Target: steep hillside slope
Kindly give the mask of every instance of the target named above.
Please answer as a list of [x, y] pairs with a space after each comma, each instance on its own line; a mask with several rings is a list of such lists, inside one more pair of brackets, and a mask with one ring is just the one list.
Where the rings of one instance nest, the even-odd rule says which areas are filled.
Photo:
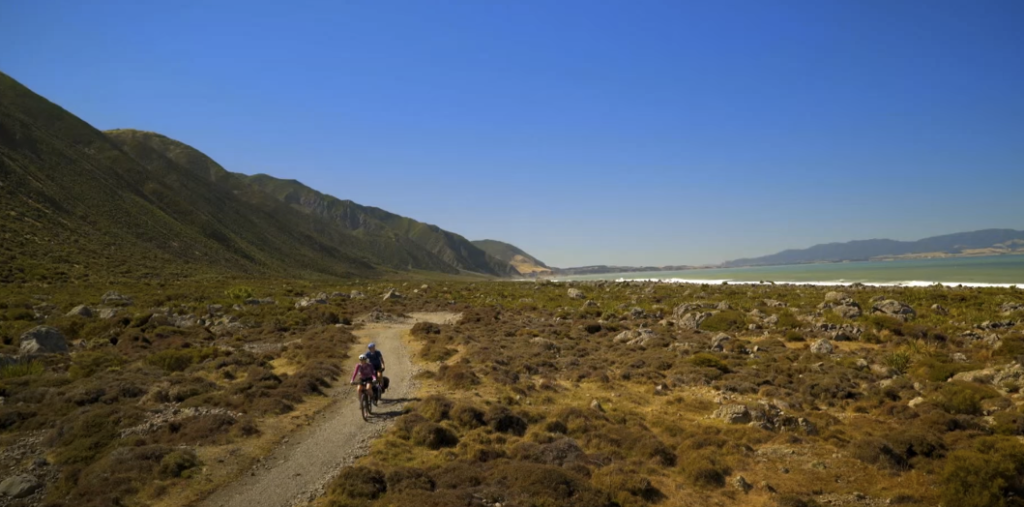
[[793, 249], [762, 257], [735, 260], [724, 263], [725, 267], [807, 263], [863, 260], [920, 255], [976, 255], [1024, 252], [1024, 232], [1010, 229], [988, 229], [982, 230], [931, 237], [915, 241], [898, 241], [886, 239], [863, 240], [840, 243], [819, 244], [806, 249]]
[[[235, 215], [240, 213], [260, 223], [272, 223], [271, 230], [303, 231], [335, 249], [363, 259], [368, 263], [398, 270], [416, 269], [456, 274], [457, 270], [407, 238], [396, 238], [386, 234], [356, 234], [326, 219], [300, 211], [247, 182], [247, 176], [229, 172], [203, 153], [188, 145], [159, 134], [128, 129], [108, 130], [107, 135], [138, 160], [158, 173], [167, 174], [169, 165], [179, 166], [176, 178], [193, 182], [198, 189], [199, 196], [209, 194], [216, 197], [220, 204], [220, 212], [223, 219], [232, 223], [243, 218]], [[295, 246], [284, 242], [277, 243], [285, 249]]]
[[[373, 208], [345, 203], [305, 188], [309, 196], [317, 196], [334, 214], [312, 213], [250, 183], [250, 178], [229, 172], [201, 152], [159, 134], [128, 130], [101, 132], [5, 75], [0, 73], [0, 283], [81, 281], [112, 278], [179, 277], [220, 274], [352, 277], [375, 276], [390, 270], [426, 270], [454, 274], [464, 270], [499, 276], [512, 274], [509, 264], [490, 257], [457, 235]], [[342, 226], [354, 221], [359, 227]]]
[[521, 274], [533, 274], [550, 273], [552, 270], [541, 261], [517, 247], [508, 243], [495, 240], [476, 240], [471, 242], [487, 253], [496, 258], [509, 263]]
[[515, 269], [508, 263], [489, 255], [463, 237], [435, 226], [397, 215], [375, 207], [365, 206], [318, 192], [294, 180], [283, 180], [263, 174], [246, 177], [250, 184], [274, 196], [297, 209], [309, 214], [329, 219], [341, 227], [367, 237], [387, 237], [397, 242], [404, 242], [407, 238], [449, 265], [460, 270], [503, 277], [517, 275]]
[[226, 224], [206, 206], [197, 206], [192, 192], [202, 190], [169, 169], [163, 174], [153, 172], [85, 122], [34, 93], [7, 76], [0, 73], [0, 240], [0, 282], [81, 280], [100, 277], [189, 275], [207, 272], [251, 273], [288, 267], [290, 272], [319, 272], [336, 275], [373, 273], [371, 264], [344, 255], [301, 235], [285, 234], [278, 240], [306, 242], [312, 247], [290, 254], [293, 263], [272, 265], [274, 260], [236, 234], [236, 224]]

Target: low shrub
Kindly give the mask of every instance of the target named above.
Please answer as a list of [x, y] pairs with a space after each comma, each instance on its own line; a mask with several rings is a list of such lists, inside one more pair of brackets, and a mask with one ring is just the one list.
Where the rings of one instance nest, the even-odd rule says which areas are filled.
[[167, 478], [188, 477], [188, 472], [201, 464], [194, 451], [190, 449], [180, 449], [169, 453], [160, 461], [159, 473], [162, 477]]
[[951, 382], [942, 386], [939, 392], [937, 403], [942, 409], [951, 414], [976, 415], [981, 415], [981, 400], [1000, 396], [997, 392], [977, 384], [962, 382]]
[[725, 373], [729, 372], [729, 368], [722, 359], [711, 353], [699, 353], [690, 357], [688, 361], [695, 366], [703, 368], [713, 368]]
[[1024, 445], [1014, 438], [1006, 437], [987, 437], [978, 440], [972, 448], [959, 450], [950, 454], [941, 477], [941, 497], [944, 505], [963, 507], [1002, 507], [1006, 505], [1006, 496], [1011, 493], [1018, 496], [1024, 494]]
[[680, 463], [680, 468], [686, 480], [692, 485], [699, 488], [720, 488], [725, 486], [727, 476], [731, 473], [731, 469], [721, 458], [718, 453], [702, 450], [687, 455]]
[[387, 491], [387, 483], [385, 474], [379, 470], [360, 466], [351, 466], [343, 469], [330, 485], [329, 491], [332, 496], [353, 500], [375, 500]]
[[450, 409], [450, 416], [451, 420], [461, 427], [467, 429], [472, 429], [485, 425], [484, 413], [473, 405], [462, 403], [457, 403]]
[[411, 441], [417, 445], [426, 447], [433, 450], [449, 447], [454, 447], [458, 444], [459, 440], [455, 433], [445, 427], [435, 423], [430, 422], [426, 422], [415, 427], [412, 432], [411, 437]]

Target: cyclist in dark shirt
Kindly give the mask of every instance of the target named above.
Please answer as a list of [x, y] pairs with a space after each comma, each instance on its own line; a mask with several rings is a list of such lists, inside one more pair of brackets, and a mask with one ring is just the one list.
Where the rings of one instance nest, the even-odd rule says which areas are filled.
[[376, 347], [375, 343], [370, 343], [368, 346], [368, 352], [365, 354], [370, 363], [375, 369], [378, 374], [380, 374], [384, 371], [385, 367], [384, 359], [382, 354]]

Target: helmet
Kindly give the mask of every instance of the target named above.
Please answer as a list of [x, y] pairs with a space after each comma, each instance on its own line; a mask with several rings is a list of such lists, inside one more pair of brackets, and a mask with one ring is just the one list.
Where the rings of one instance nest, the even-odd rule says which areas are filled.
[[373, 349], [375, 348], [375, 344], [374, 342], [370, 342], [367, 347], [372, 350]]
[[366, 360], [367, 358], [366, 354], [363, 354], [359, 355], [359, 360]]

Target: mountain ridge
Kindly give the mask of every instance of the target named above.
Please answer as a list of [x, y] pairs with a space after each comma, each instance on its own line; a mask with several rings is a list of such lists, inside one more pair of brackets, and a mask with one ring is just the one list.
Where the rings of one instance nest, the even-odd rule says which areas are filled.
[[804, 249], [787, 249], [774, 254], [758, 257], [737, 259], [721, 263], [721, 267], [759, 266], [827, 262], [859, 261], [928, 256], [935, 257], [953, 256], [992, 255], [1008, 253], [1024, 253], [1024, 230], [1006, 229], [982, 229], [978, 230], [928, 237], [913, 241], [902, 241], [887, 239], [858, 240], [818, 244]]
[[[126, 129], [101, 131], [0, 72], [0, 282], [75, 282], [99, 278], [155, 278], [206, 275], [280, 275], [302, 277], [379, 277], [391, 272], [422, 270], [448, 274], [471, 273], [500, 277], [516, 275], [511, 265], [490, 257], [457, 234], [377, 209], [351, 203], [346, 206], [354, 220], [374, 226], [349, 229], [326, 216], [299, 209], [251, 183], [249, 176], [229, 171], [197, 149], [158, 133]], [[332, 203], [324, 194], [316, 193], [323, 202]]]
[[552, 273], [552, 269], [540, 260], [514, 245], [496, 240], [484, 239], [486, 240], [475, 240], [471, 242], [489, 254], [499, 259], [512, 265], [519, 274], [533, 276]]

